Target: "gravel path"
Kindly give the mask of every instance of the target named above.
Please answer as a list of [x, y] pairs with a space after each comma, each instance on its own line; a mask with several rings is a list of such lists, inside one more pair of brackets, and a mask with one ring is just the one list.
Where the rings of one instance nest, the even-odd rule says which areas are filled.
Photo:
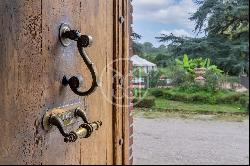
[[135, 118], [134, 131], [134, 164], [140, 165], [142, 164], [149, 165], [178, 164], [182, 165], [186, 164], [201, 165], [223, 165], [228, 164], [232, 165], [249, 164], [249, 121], [241, 122], [232, 122], [210, 121], [191, 120], [173, 119], [153, 119]]

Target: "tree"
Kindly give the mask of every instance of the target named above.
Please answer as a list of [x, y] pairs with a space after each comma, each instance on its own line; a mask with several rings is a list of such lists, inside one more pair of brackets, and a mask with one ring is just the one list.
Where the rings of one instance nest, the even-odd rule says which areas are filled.
[[133, 41], [133, 51], [134, 55], [142, 55], [143, 53], [143, 48], [141, 44], [136, 41], [142, 38], [142, 36], [141, 35], [135, 32], [133, 32], [131, 36]]
[[[191, 16], [190, 20], [196, 22], [196, 25], [195, 30], [199, 32], [201, 32], [203, 29], [210, 34], [220, 34], [229, 35], [236, 34], [243, 29], [249, 26], [249, 1], [247, 0], [195, 0], [196, 4], [201, 5], [197, 11]], [[207, 20], [208, 22], [208, 26], [205, 25]]]
[[152, 88], [157, 87], [157, 85], [162, 74], [160, 71], [150, 71], [148, 75], [149, 87]]
[[134, 55], [138, 55], [142, 56], [143, 54], [143, 48], [142, 44], [141, 44], [137, 42], [133, 42], [133, 51]]
[[195, 30], [198, 33], [205, 32], [206, 36], [202, 38], [198, 38], [178, 37], [172, 34], [168, 35], [163, 34], [163, 35], [156, 38], [161, 42], [170, 42], [168, 47], [170, 52], [171, 52], [172, 56], [178, 57], [184, 54], [189, 54], [191, 58], [199, 57], [210, 58], [217, 65], [227, 73], [230, 73], [234, 75], [238, 75], [244, 73], [249, 73], [249, 4], [248, 0], [196, 0], [195, 2], [200, 6], [198, 10], [191, 16], [190, 20], [195, 21], [196, 25]]
[[133, 31], [131, 36], [133, 40], [138, 40], [142, 38], [143, 37], [139, 34], [135, 32], [134, 33]]

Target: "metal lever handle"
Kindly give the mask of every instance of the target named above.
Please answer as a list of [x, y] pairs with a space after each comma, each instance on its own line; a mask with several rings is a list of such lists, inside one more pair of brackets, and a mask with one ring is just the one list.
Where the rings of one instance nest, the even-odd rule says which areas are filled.
[[61, 119], [59, 117], [55, 116], [51, 116], [49, 120], [49, 124], [52, 125], [56, 126], [60, 132], [64, 137], [64, 142], [75, 142], [77, 140], [77, 136], [74, 132], [66, 133], [63, 128], [63, 123]]
[[73, 132], [77, 137], [79, 139], [86, 138], [90, 137], [94, 130], [98, 130], [99, 128], [102, 124], [102, 122], [100, 121], [96, 121], [98, 122], [86, 123], [85, 123], [81, 125], [80, 126], [75, 132]]
[[74, 142], [78, 139], [86, 138], [90, 137], [94, 130], [98, 130], [99, 128], [102, 124], [102, 122], [100, 121], [89, 123], [85, 113], [84, 111], [80, 109], [76, 109], [75, 114], [76, 117], [81, 117], [84, 122], [84, 123], [80, 125], [78, 129], [69, 133], [66, 133], [63, 128], [64, 125], [62, 120], [58, 116], [54, 115], [50, 116], [49, 120], [48, 121], [49, 125], [53, 125], [57, 127], [60, 132], [63, 136], [64, 138], [64, 142], [68, 143], [69, 142]]
[[65, 75], [62, 82], [65, 86], [69, 85], [72, 91], [76, 94], [80, 96], [88, 96], [94, 92], [98, 86], [98, 85], [95, 68], [94, 69], [94, 65], [89, 58], [86, 51], [83, 49], [91, 46], [93, 42], [93, 38], [91, 36], [83, 35], [78, 31], [76, 30], [71, 30], [69, 26], [66, 24], [62, 24], [61, 28], [60, 29], [60, 39], [61, 43], [65, 46], [67, 46], [70, 42], [69, 40], [77, 41], [77, 44], [78, 50], [82, 58], [90, 72], [91, 73], [92, 81], [91, 87], [87, 90], [82, 92], [82, 91], [79, 90], [80, 84], [80, 82], [78, 78], [74, 76], [69, 79], [65, 78], [67, 77]]

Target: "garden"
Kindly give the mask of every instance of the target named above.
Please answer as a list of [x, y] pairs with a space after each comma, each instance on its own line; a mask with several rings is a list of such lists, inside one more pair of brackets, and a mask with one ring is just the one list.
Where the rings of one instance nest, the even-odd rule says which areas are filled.
[[[186, 54], [180, 59], [176, 59], [175, 64], [167, 68], [161, 68], [156, 71], [151, 71], [148, 75], [142, 72], [142, 70], [139, 71], [141, 77], [148, 77], [149, 87], [144, 89], [134, 89], [134, 105], [139, 110], [161, 112], [165, 111], [184, 112], [193, 113], [216, 114], [220, 113], [229, 114], [248, 114], [249, 106], [249, 95], [247, 89], [243, 92], [238, 92], [234, 87], [228, 88], [224, 86], [226, 83], [231, 84], [239, 84], [236, 78], [234, 82], [232, 78], [228, 76], [222, 71], [216, 65], [212, 64], [210, 58], [198, 58], [190, 59]], [[164, 83], [164, 80], [160, 79], [162, 76], [171, 80], [170, 84]], [[134, 73], [134, 77], [138, 77], [136, 70]]]

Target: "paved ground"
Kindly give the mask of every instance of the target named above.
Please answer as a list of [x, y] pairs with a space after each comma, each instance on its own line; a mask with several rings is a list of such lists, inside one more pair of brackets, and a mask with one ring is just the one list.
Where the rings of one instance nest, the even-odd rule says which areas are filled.
[[178, 164], [184, 165], [185, 164], [202, 165], [200, 164], [211, 165], [228, 164], [232, 165], [249, 164], [249, 121], [241, 122], [232, 122], [210, 121], [191, 120], [173, 119], [153, 119], [135, 118], [134, 141], [134, 164], [140, 165], [141, 164], [149, 165]]

